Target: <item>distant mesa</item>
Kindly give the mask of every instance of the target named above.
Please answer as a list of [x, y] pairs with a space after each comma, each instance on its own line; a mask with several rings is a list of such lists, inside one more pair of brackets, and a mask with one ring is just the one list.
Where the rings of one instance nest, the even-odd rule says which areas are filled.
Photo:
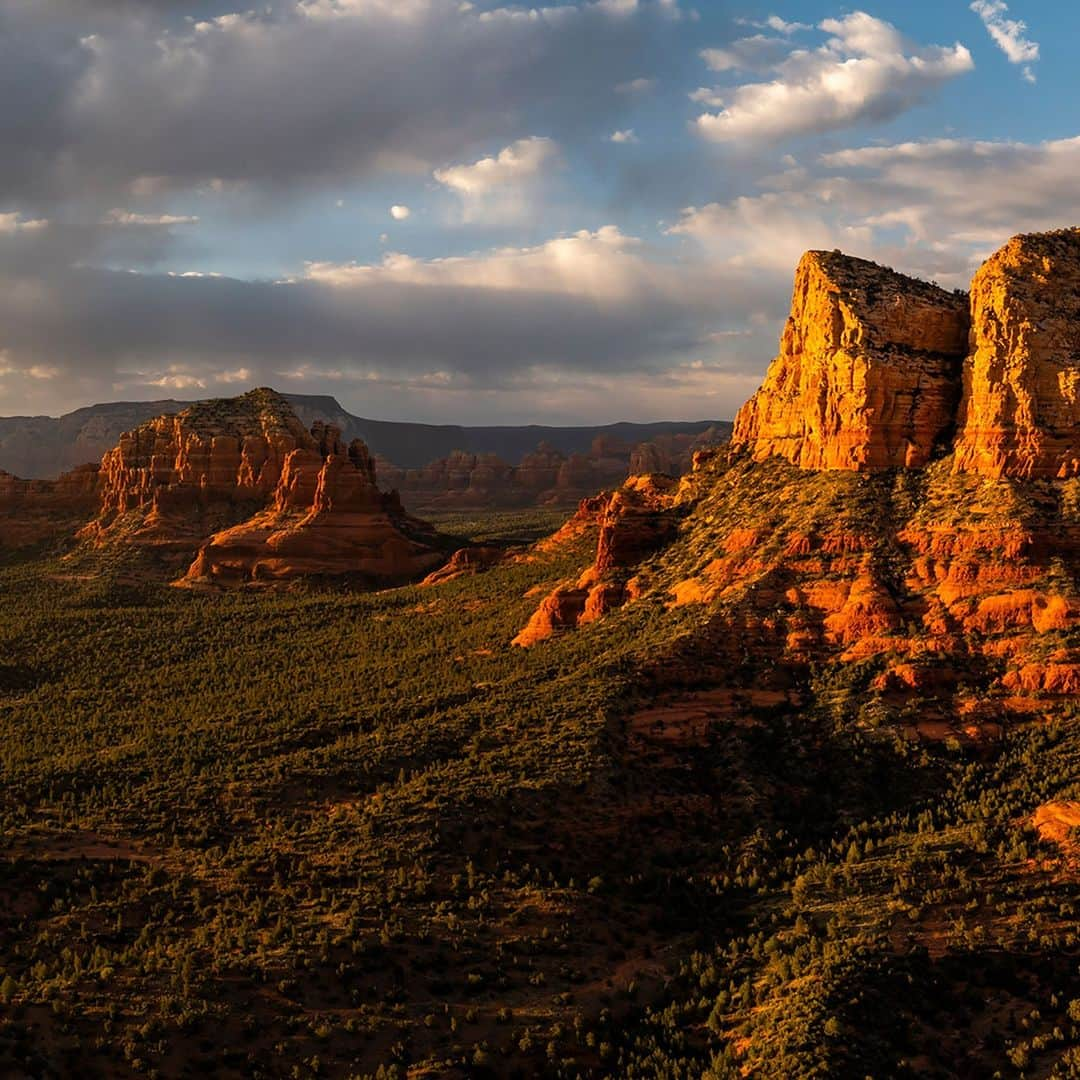
[[318, 422], [307, 431], [283, 396], [263, 387], [239, 397], [196, 404], [175, 415], [159, 417], [122, 436], [118, 445], [104, 456], [100, 473], [98, 515], [79, 534], [95, 547], [136, 547], [170, 559], [192, 561], [181, 582], [224, 586], [279, 581], [302, 576], [347, 576], [367, 584], [405, 582], [423, 575], [445, 561], [448, 553], [432, 527], [406, 514], [396, 494], [379, 491], [373, 458], [359, 439], [345, 446], [337, 428]]
[[[505, 507], [540, 505], [571, 506], [590, 493], [619, 484], [628, 474], [645, 471], [687, 472], [695, 449], [727, 438], [732, 427], [729, 422], [712, 421], [615, 424], [560, 428], [535, 426], [469, 427], [372, 420], [350, 414], [331, 396], [283, 394], [305, 431], [319, 422], [337, 427], [345, 444], [360, 438], [374, 455], [384, 487], [398, 489], [409, 506], [427, 509]], [[126, 434], [161, 416], [179, 414], [196, 403], [165, 400], [94, 405], [60, 417], [0, 417], [0, 469], [20, 477], [52, 478], [84, 463], [100, 461]]]

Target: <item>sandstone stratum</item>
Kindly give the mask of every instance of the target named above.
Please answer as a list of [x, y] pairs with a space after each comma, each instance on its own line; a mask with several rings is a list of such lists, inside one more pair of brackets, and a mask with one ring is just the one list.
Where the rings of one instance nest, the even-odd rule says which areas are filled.
[[596, 560], [547, 596], [514, 643], [531, 647], [602, 617], [631, 619], [634, 604], [662, 604], [686, 624], [679, 645], [655, 661], [658, 682], [720, 685], [749, 702], [761, 698], [805, 707], [813, 701], [814, 672], [848, 668], [870, 725], [891, 718], [912, 737], [992, 739], [1012, 720], [1057, 715], [1074, 706], [1080, 691], [1080, 430], [1077, 322], [1080, 229], [1013, 239], [978, 271], [970, 298], [834, 252], [808, 252], [797, 268], [791, 316], [762, 387], [739, 413], [731, 446], [695, 454], [694, 471], [679, 481], [641, 476], [611, 495], [587, 501], [566, 529], [590, 530], [596, 539]]

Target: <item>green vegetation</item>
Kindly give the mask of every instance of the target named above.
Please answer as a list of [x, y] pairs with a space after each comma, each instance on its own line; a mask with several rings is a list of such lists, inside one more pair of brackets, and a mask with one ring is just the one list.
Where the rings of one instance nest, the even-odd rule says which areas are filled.
[[[0, 1059], [25, 1075], [306, 1077], [518, 1076], [654, 1078], [983, 1076], [1064, 1078], [1080, 1074], [1080, 954], [1075, 863], [1029, 828], [1033, 809], [1051, 799], [1080, 798], [1080, 721], [1073, 707], [1053, 722], [1007, 731], [997, 746], [919, 745], [862, 722], [869, 672], [856, 665], [814, 671], [774, 701], [748, 693], [758, 678], [751, 646], [736, 680], [704, 609], [643, 600], [588, 628], [527, 651], [507, 646], [547, 590], [582, 567], [595, 536], [572, 546], [437, 587], [360, 594], [317, 587], [207, 595], [139, 582], [120, 558], [81, 578], [82, 564], [49, 549], [0, 557]], [[490, 544], [531, 539], [558, 523], [543, 511], [440, 519], [440, 531]], [[853, 477], [844, 512], [873, 512], [853, 498], [866, 484]], [[733, 685], [735, 708], [708, 690]]]

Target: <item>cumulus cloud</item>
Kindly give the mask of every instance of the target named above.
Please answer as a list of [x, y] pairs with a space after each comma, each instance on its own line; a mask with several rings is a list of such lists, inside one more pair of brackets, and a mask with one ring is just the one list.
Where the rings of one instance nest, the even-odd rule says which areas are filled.
[[791, 51], [791, 44], [786, 39], [757, 34], [736, 40], [729, 47], [703, 49], [700, 55], [712, 71], [721, 72], [738, 70], [756, 72], [769, 71], [786, 59]]
[[638, 143], [640, 140], [633, 129], [624, 129], [622, 130], [617, 130], [609, 136], [609, 141], [618, 144], [631, 144]]
[[166, 17], [172, 5], [144, 6], [139, 17], [106, 16], [108, 10], [136, 11], [138, 5], [66, 5], [63, 19], [40, 3], [6, 0], [0, 6], [0, 142], [8, 149], [0, 159], [0, 201], [43, 207], [56, 200], [100, 194], [106, 209], [137, 189], [159, 193], [248, 183], [266, 189], [347, 183], [388, 171], [423, 173], [518, 133], [526, 113], [545, 126], [585, 136], [627, 108], [614, 87], [638, 80], [644, 61], [657, 61], [657, 33], [667, 33], [675, 5], [657, 0], [613, 4], [582, 2], [532, 10], [464, 4], [450, 0], [280, 0], [256, 11], [216, 13], [190, 23]]
[[872, 245], [873, 231], [862, 222], [843, 222], [826, 212], [818, 196], [786, 191], [739, 197], [729, 202], [686, 208], [670, 232], [692, 237], [715, 253], [725, 255], [730, 266], [744, 268], [750, 273], [772, 273], [784, 280], [806, 250], [839, 248], [854, 252], [867, 251]]
[[12, 234], [22, 232], [31, 232], [48, 227], [49, 221], [45, 219], [27, 219], [17, 212], [0, 213], [0, 234]]
[[408, 219], [411, 215], [411, 209], [406, 205], [396, 204], [390, 207], [390, 216], [396, 221], [403, 221]]
[[[618, 376], [621, 401], [625, 380], [668, 379], [698, 361], [733, 372], [747, 362], [753, 345], [740, 339], [738, 356], [720, 348], [712, 334], [742, 325], [747, 310], [758, 310], [766, 298], [760, 283], [714, 267], [691, 251], [675, 259], [612, 226], [555, 237], [538, 245], [499, 248], [469, 256], [428, 260], [395, 253], [376, 263], [313, 263], [294, 279], [278, 283], [241, 281], [224, 277], [119, 272], [85, 267], [32, 273], [0, 251], [0, 324], [9, 365], [21, 372], [34, 363], [61, 371], [49, 400], [71, 406], [112, 394], [138, 394], [140, 385], [228, 393], [227, 373], [246, 372], [251, 381], [316, 393], [333, 374], [350, 385], [378, 387], [385, 410], [401, 410], [403, 402], [442, 402], [461, 416], [476, 406], [476, 395], [524, 393], [534, 416], [544, 413], [530, 387], [608, 382]], [[4, 399], [35, 400], [30, 378], [17, 374], [18, 388], [5, 383]], [[758, 342], [763, 357], [773, 346]], [[721, 415], [738, 406], [733, 397]]]
[[738, 68], [769, 70], [775, 77], [767, 82], [748, 83], [696, 96], [721, 111], [698, 116], [694, 127], [703, 138], [719, 142], [747, 142], [777, 140], [802, 135], [837, 130], [865, 123], [886, 121], [927, 100], [942, 84], [974, 68], [971, 54], [965, 46], [919, 46], [909, 41], [892, 25], [859, 10], [840, 19], [825, 19], [818, 28], [832, 37], [816, 50], [789, 49], [779, 59], [781, 41], [759, 35], [738, 41], [728, 48], [706, 51], [705, 58], [717, 71]]
[[1036, 80], [1031, 64], [1039, 60], [1040, 46], [1026, 37], [1028, 28], [1023, 21], [1007, 18], [1008, 6], [1003, 0], [973, 0], [970, 7], [982, 20], [991, 37], [1012, 64], [1021, 65], [1024, 78], [1033, 84]]
[[456, 165], [434, 171], [434, 178], [462, 198], [465, 220], [472, 221], [483, 219], [506, 221], [519, 217], [528, 209], [531, 195], [539, 182], [560, 161], [559, 146], [552, 138], [533, 136], [517, 140], [494, 156], [485, 157], [471, 164]]
[[766, 180], [767, 190], [725, 202], [687, 208], [670, 231], [689, 237], [757, 274], [781, 274], [792, 266], [802, 250], [840, 248], [951, 287], [966, 287], [975, 268], [1011, 235], [1080, 223], [1080, 141], [1080, 137], [1036, 143], [944, 139], [858, 147], [828, 153], [804, 165], [792, 163], [787, 170]]

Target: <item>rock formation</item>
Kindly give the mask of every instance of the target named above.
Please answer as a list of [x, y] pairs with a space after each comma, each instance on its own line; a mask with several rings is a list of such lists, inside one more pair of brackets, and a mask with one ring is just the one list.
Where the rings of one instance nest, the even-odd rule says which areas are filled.
[[596, 498], [584, 500], [574, 518], [546, 543], [549, 547], [575, 538], [594, 523], [598, 530], [596, 557], [573, 586], [561, 585], [546, 597], [527, 625], [513, 641], [514, 645], [529, 646], [563, 632], [594, 621], [623, 604], [633, 592], [633, 585], [626, 582], [626, 570], [671, 539], [677, 526], [676, 518], [667, 512], [674, 504], [678, 483], [666, 476], [642, 476], [633, 478], [620, 489]]
[[987, 261], [976, 274], [971, 291], [972, 351], [964, 369], [960, 426], [956, 446], [956, 468], [991, 477], [1064, 477], [1080, 475], [1080, 228], [1015, 237]]
[[447, 560], [432, 527], [406, 514], [396, 492], [382, 493], [377, 486], [374, 462], [363, 443], [355, 439], [347, 449], [341, 446], [336, 428], [316, 430], [322, 444], [320, 450], [295, 449], [286, 456], [272, 506], [239, 525], [216, 534], [204, 545], [183, 580], [185, 584], [208, 583], [223, 585], [276, 581], [299, 576], [346, 576], [367, 583], [404, 583], [436, 568]]
[[[97, 518], [82, 534], [99, 545], [117, 541], [188, 553], [213, 531], [247, 518], [273, 494], [284, 471], [286, 459], [296, 450], [307, 451], [313, 461], [322, 461], [315, 437], [303, 428], [284, 399], [272, 391], [260, 388], [235, 399], [224, 399], [196, 404], [177, 414], [158, 417], [121, 436], [118, 445], [103, 456], [101, 468], [101, 507]], [[314, 476], [308, 493], [314, 495]]]
[[757, 460], [776, 454], [804, 468], [866, 469], [926, 465], [937, 443], [951, 430], [959, 393], [959, 371], [968, 343], [967, 297], [904, 276], [870, 262], [834, 253], [809, 251], [797, 268], [791, 311], [779, 348], [762, 387], [737, 415], [732, 444], [746, 446]]
[[307, 432], [285, 399], [271, 390], [259, 389], [237, 398], [200, 403], [173, 415], [158, 417], [121, 436], [118, 446], [104, 455], [97, 484], [100, 495], [97, 515], [79, 535], [97, 547], [135, 547], [190, 566], [182, 582], [225, 585], [282, 580], [298, 576], [345, 576], [362, 583], [399, 583], [419, 577], [445, 562], [447, 551], [432, 527], [406, 514], [396, 493], [384, 493], [377, 487], [375, 464], [365, 445], [357, 439], [345, 447], [337, 428], [318, 421]]
[[98, 465], [86, 465], [61, 475], [57, 480], [23, 480], [0, 470], [0, 546], [20, 547], [74, 530], [93, 514], [98, 504], [99, 470]]
[[418, 469], [404, 469], [379, 458], [379, 472], [387, 484], [399, 490], [411, 506], [432, 509], [485, 507], [571, 506], [594, 493], [617, 486], [630, 475], [662, 473], [678, 477], [690, 470], [693, 453], [702, 447], [725, 442], [728, 433], [721, 425], [712, 425], [698, 433], [662, 434], [647, 442], [630, 445], [608, 436], [597, 436], [587, 453], [564, 454], [546, 443], [522, 457], [519, 465], [511, 465], [495, 454], [474, 454], [458, 451]]
[[1068, 325], [1079, 316], [1080, 232], [1014, 239], [977, 274], [973, 288], [972, 355], [964, 357], [968, 324], [964, 299], [860, 261], [810, 252], [799, 265], [792, 311], [777, 358], [756, 395], [740, 412], [732, 447], [698, 452], [690, 475], [657, 491], [649, 481], [633, 482], [598, 506], [584, 506], [559, 535], [580, 535], [592, 516], [599, 533], [595, 561], [549, 594], [515, 641], [529, 646], [595, 621], [619, 607], [646, 598], [697, 613], [697, 627], [675, 651], [656, 661], [655, 679], [699, 685], [705, 671], [720, 686], [796, 698], [816, 679], [836, 678], [841, 687], [865, 678], [858, 710], [872, 724], [891, 718], [911, 738], [992, 739], [1007, 722], [1062, 714], [1080, 696], [1080, 433], [1076, 425], [1077, 353], [1068, 346]]

